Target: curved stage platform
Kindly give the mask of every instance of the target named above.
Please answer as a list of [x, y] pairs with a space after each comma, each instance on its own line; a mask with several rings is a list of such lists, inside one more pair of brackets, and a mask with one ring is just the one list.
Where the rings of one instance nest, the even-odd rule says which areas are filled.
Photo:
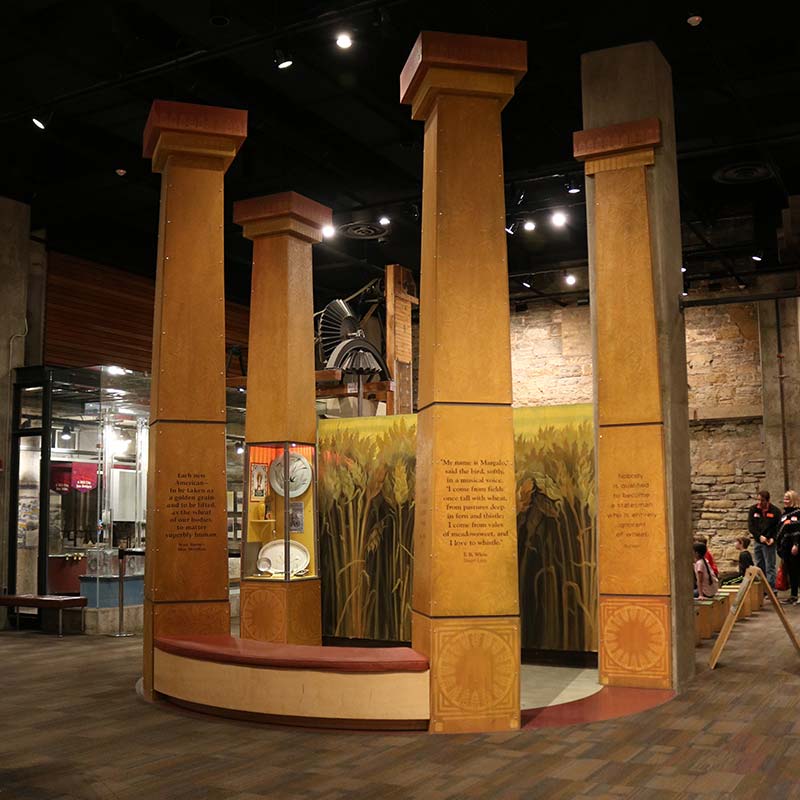
[[[429, 718], [429, 662], [424, 656], [409, 648], [322, 647], [265, 643], [228, 636], [198, 636], [190, 637], [162, 637], [155, 640], [154, 686], [160, 697], [178, 705], [204, 713], [254, 721], [320, 728], [394, 730], [427, 730]], [[600, 687], [581, 699], [549, 705], [522, 710], [522, 727], [527, 729], [589, 723], [636, 713], [665, 703], [675, 696], [673, 691]]]
[[176, 703], [212, 714], [302, 726], [366, 729], [427, 730], [429, 717], [429, 664], [427, 658], [408, 648], [363, 648], [273, 644], [225, 636], [197, 636], [185, 638], [165, 637], [155, 639], [154, 666], [154, 690], [162, 696]]

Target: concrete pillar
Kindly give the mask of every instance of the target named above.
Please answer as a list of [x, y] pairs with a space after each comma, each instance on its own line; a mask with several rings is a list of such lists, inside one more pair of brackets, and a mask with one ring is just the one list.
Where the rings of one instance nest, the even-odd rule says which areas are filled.
[[[2, 289], [2, 302], [0, 306], [0, 588], [9, 586], [8, 565], [9, 537], [17, 534], [8, 530], [10, 482], [9, 466], [11, 453], [12, 399], [12, 370], [24, 364], [26, 330], [26, 314], [29, 259], [30, 211], [28, 205], [0, 196], [0, 285]], [[0, 628], [4, 627], [7, 617], [7, 610], [3, 608], [0, 612]]]
[[30, 239], [30, 251], [27, 302], [28, 335], [26, 340], [25, 355], [25, 363], [29, 366], [42, 365], [44, 361], [44, 347], [47, 271], [47, 250], [43, 237], [44, 231], [37, 231], [35, 236]]
[[411, 105], [413, 119], [425, 121], [423, 184], [419, 404], [417, 443], [415, 550], [412, 628], [412, 646], [429, 657], [431, 665], [431, 731], [438, 732], [509, 730], [519, 727], [519, 669], [520, 649], [508, 288], [501, 127], [501, 112], [527, 68], [525, 42], [425, 32], [421, 33], [401, 74], [401, 101]]
[[[253, 240], [253, 261], [248, 362], [246, 431], [247, 453], [246, 481], [252, 473], [251, 467], [259, 463], [266, 471], [276, 459], [284, 459], [283, 444], [314, 467], [317, 433], [313, 307], [312, 244], [322, 241], [321, 227], [331, 224], [332, 210], [292, 191], [238, 202], [234, 206], [234, 222], [243, 226], [245, 236]], [[316, 475], [311, 484], [289, 502], [303, 504], [303, 531], [287, 532], [285, 507], [290, 495], [287, 489], [282, 494], [266, 482], [264, 498], [248, 496], [241, 590], [241, 638], [297, 644], [321, 644], [321, 588], [316, 553], [316, 517], [314, 503]], [[259, 549], [270, 541], [288, 539], [303, 544], [311, 556], [307, 576], [286, 581], [283, 577], [269, 578], [253, 574]], [[280, 448], [264, 446], [268, 443], [281, 443]]]
[[163, 635], [230, 634], [227, 554], [224, 253], [223, 242], [224, 205], [223, 176], [246, 136], [246, 111], [159, 101], [154, 101], [144, 132], [144, 156], [152, 159], [153, 170], [162, 174], [154, 323], [148, 480], [147, 545], [145, 588], [144, 688], [146, 697], [152, 697], [153, 640]]
[[[791, 299], [757, 302], [762, 381], [763, 424], [766, 476], [764, 488], [769, 490], [776, 505], [781, 506], [780, 500], [783, 492], [800, 487], [800, 347], [798, 299]], [[797, 282], [796, 275], [773, 276], [758, 287], [765, 291], [778, 291], [796, 288]]]
[[575, 157], [586, 161], [591, 304], [595, 375], [600, 607], [599, 654], [601, 681], [609, 685], [680, 689], [693, 674], [694, 656], [688, 408], [684, 323], [679, 304], [681, 288], [681, 245], [671, 70], [654, 43], [643, 43], [589, 53], [582, 57], [583, 131], [575, 134]]

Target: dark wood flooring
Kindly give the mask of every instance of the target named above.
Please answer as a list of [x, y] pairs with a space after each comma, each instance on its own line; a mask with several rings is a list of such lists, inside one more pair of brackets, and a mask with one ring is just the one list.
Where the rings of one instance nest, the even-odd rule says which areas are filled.
[[[800, 798], [800, 661], [771, 609], [737, 624], [717, 671], [701, 670], [686, 693], [662, 706], [630, 717], [597, 723], [502, 734], [438, 736], [423, 734], [336, 733], [262, 726], [201, 716], [172, 707], [145, 704], [133, 691], [140, 671], [141, 640], [75, 636], [62, 639], [34, 632], [0, 632], [0, 800], [128, 800], [134, 798], [174, 800], [262, 800], [266, 798], [380, 798], [502, 798], [687, 800], [691, 798]], [[800, 632], [800, 608], [786, 609]], [[708, 660], [709, 643], [697, 650], [700, 662]]]

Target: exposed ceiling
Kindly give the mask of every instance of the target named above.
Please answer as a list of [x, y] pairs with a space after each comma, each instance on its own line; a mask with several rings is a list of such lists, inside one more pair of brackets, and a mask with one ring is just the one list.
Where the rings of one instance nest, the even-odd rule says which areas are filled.
[[[422, 127], [398, 101], [398, 75], [420, 29], [527, 39], [530, 68], [503, 116], [508, 223], [535, 219], [534, 233], [518, 228], [508, 238], [512, 297], [566, 292], [561, 301], [573, 301], [586, 287], [585, 195], [566, 193], [569, 180], [582, 187], [582, 166], [571, 157], [571, 132], [581, 128], [579, 61], [582, 52], [649, 39], [655, 41], [673, 67], [685, 259], [690, 279], [736, 273], [749, 283], [753, 272], [777, 268], [776, 231], [789, 196], [800, 193], [800, 53], [797, 42], [798, 14], [768, 3], [746, 8], [682, 9], [673, 4], [594, 4], [588, 7], [524, 2], [295, 2], [33, 0], [7, 5], [0, 39], [2, 160], [0, 193], [32, 203], [33, 228], [45, 229], [50, 248], [146, 274], [155, 272], [159, 178], [141, 156], [142, 130], [153, 98], [247, 108], [250, 134], [226, 177], [226, 279], [230, 298], [244, 302], [249, 295], [250, 245], [229, 217], [233, 200], [293, 189], [333, 207], [337, 226], [349, 224], [378, 238], [352, 239], [341, 234], [315, 248], [315, 293], [318, 307], [361, 286], [394, 261], [419, 271]], [[275, 47], [290, 51], [294, 65], [279, 71], [274, 63]], [[551, 211], [566, 211], [569, 224], [558, 230], [548, 223]], [[352, 34], [353, 47], [342, 51], [333, 41], [342, 29]], [[579, 282], [572, 288], [563, 285], [563, 270], [575, 267]], [[701, 26], [687, 25], [688, 10], [704, 14]], [[374, 227], [382, 213], [392, 218], [385, 232]], [[44, 132], [33, 126], [32, 116], [45, 117]], [[749, 260], [755, 251], [763, 251], [762, 263]]]

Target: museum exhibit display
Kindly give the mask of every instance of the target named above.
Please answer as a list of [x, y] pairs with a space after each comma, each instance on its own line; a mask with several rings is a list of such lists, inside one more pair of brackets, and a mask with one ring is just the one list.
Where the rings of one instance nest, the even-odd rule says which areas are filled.
[[321, 644], [321, 598], [317, 551], [316, 476], [316, 428], [312, 264], [312, 245], [322, 239], [322, 228], [331, 223], [331, 210], [293, 191], [236, 202], [233, 220], [242, 226], [245, 237], [253, 240], [253, 264], [245, 435], [247, 443], [246, 494], [247, 498], [246, 537], [241, 586], [240, 632], [243, 638], [299, 644]]
[[500, 115], [527, 69], [526, 42], [425, 32], [419, 36], [400, 76], [400, 102], [411, 105], [411, 118], [425, 122], [421, 259], [420, 364], [417, 430], [415, 544], [412, 630], [412, 646], [431, 660], [431, 730], [438, 733], [518, 729], [520, 723], [519, 694], [520, 643], [514, 473], [509, 314], [501, 126]]
[[224, 174], [247, 135], [247, 111], [156, 100], [151, 107], [143, 135], [144, 155], [162, 177], [152, 368], [147, 522], [149, 537], [146, 559], [143, 668], [145, 697], [154, 699], [154, 639], [172, 633], [230, 633], [226, 463], [224, 249]]
[[588, 53], [582, 57], [582, 88], [584, 129], [573, 136], [575, 157], [585, 162], [595, 370], [598, 517], [599, 653], [601, 681], [611, 685], [665, 689], [681, 687], [694, 673], [691, 573], [680, 566], [691, 563], [691, 509], [686, 360], [684, 319], [677, 301], [681, 291], [681, 243], [671, 70], [653, 42]]

